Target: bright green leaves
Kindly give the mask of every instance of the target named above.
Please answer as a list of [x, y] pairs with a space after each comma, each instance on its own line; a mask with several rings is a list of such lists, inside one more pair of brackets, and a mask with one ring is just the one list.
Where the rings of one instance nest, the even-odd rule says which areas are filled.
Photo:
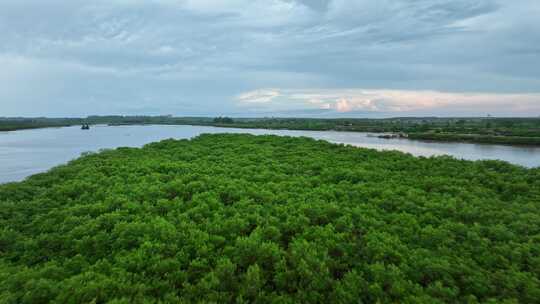
[[475, 163], [447, 158], [415, 158], [396, 152], [380, 152], [300, 138], [230, 135], [203, 135], [191, 140], [167, 140], [138, 149], [124, 148], [85, 156], [66, 165], [17, 183], [0, 186], [0, 303], [78, 303], [82, 302], [141, 303], [428, 303], [536, 303], [540, 297], [540, 186], [539, 169], [529, 170], [498, 162]]

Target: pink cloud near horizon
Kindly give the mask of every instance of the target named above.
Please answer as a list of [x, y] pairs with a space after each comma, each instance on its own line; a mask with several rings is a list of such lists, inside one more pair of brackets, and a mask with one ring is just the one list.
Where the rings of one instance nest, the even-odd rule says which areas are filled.
[[470, 114], [475, 115], [482, 113], [488, 114], [492, 112], [502, 114], [529, 116], [540, 116], [540, 93], [524, 93], [520, 94], [510, 93], [465, 93], [430, 91], [394, 90], [328, 89], [264, 89], [242, 93], [237, 99], [240, 105], [253, 107], [255, 105], [266, 110], [315, 109], [322, 109], [333, 110], [340, 113], [345, 113], [358, 111], [365, 112], [416, 113], [437, 113], [441, 112]]

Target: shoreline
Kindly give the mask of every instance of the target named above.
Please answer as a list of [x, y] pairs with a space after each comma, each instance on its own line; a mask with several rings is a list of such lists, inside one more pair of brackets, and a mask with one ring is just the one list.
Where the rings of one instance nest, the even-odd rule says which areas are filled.
[[[322, 132], [327, 131], [340, 132], [367, 133], [382, 134], [377, 136], [382, 139], [392, 140], [399, 139], [404, 139], [438, 143], [463, 143], [525, 147], [540, 147], [540, 137], [499, 136], [495, 135], [469, 134], [438, 133], [392, 132], [372, 130], [350, 130], [339, 128], [298, 128], [276, 127], [268, 127], [238, 124], [192, 123], [108, 123], [107, 126], [115, 127], [116, 126], [143, 126], [158, 125], [181, 126], [199, 126], [223, 128], [251, 129], [270, 130], [310, 131], [315, 131]], [[75, 124], [69, 125], [53, 125], [33, 126], [5, 129], [0, 129], [0, 133], [7, 132], [52, 128], [72, 127], [77, 125]], [[90, 124], [90, 126], [102, 125], [104, 124]]]

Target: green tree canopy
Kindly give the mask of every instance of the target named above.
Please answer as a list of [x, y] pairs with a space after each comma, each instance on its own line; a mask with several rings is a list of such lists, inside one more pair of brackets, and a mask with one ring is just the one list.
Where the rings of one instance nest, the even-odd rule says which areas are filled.
[[122, 148], [87, 155], [22, 182], [0, 185], [0, 303], [191, 303], [196, 302], [241, 303], [540, 303], [540, 169], [527, 169], [497, 161], [470, 162], [446, 157], [417, 158], [398, 152], [380, 152], [305, 138], [220, 134], [200, 136], [191, 140], [167, 140], [140, 148]]

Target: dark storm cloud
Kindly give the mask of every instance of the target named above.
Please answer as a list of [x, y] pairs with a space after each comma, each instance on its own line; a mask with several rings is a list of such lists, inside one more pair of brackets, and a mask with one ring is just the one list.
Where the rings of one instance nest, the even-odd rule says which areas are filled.
[[[129, 0], [67, 1], [10, 0], [0, 2], [0, 69], [2, 115], [77, 115], [118, 113], [195, 115], [278, 113], [328, 113], [334, 111], [356, 113], [401, 113], [476, 114], [481, 106], [497, 105], [501, 114], [537, 115], [540, 87], [540, 20], [540, 9], [536, 0], [501, 1], [497, 0], [330, 0], [250, 0], [211, 1], [207, 0]], [[314, 98], [301, 99], [295, 91]]]

